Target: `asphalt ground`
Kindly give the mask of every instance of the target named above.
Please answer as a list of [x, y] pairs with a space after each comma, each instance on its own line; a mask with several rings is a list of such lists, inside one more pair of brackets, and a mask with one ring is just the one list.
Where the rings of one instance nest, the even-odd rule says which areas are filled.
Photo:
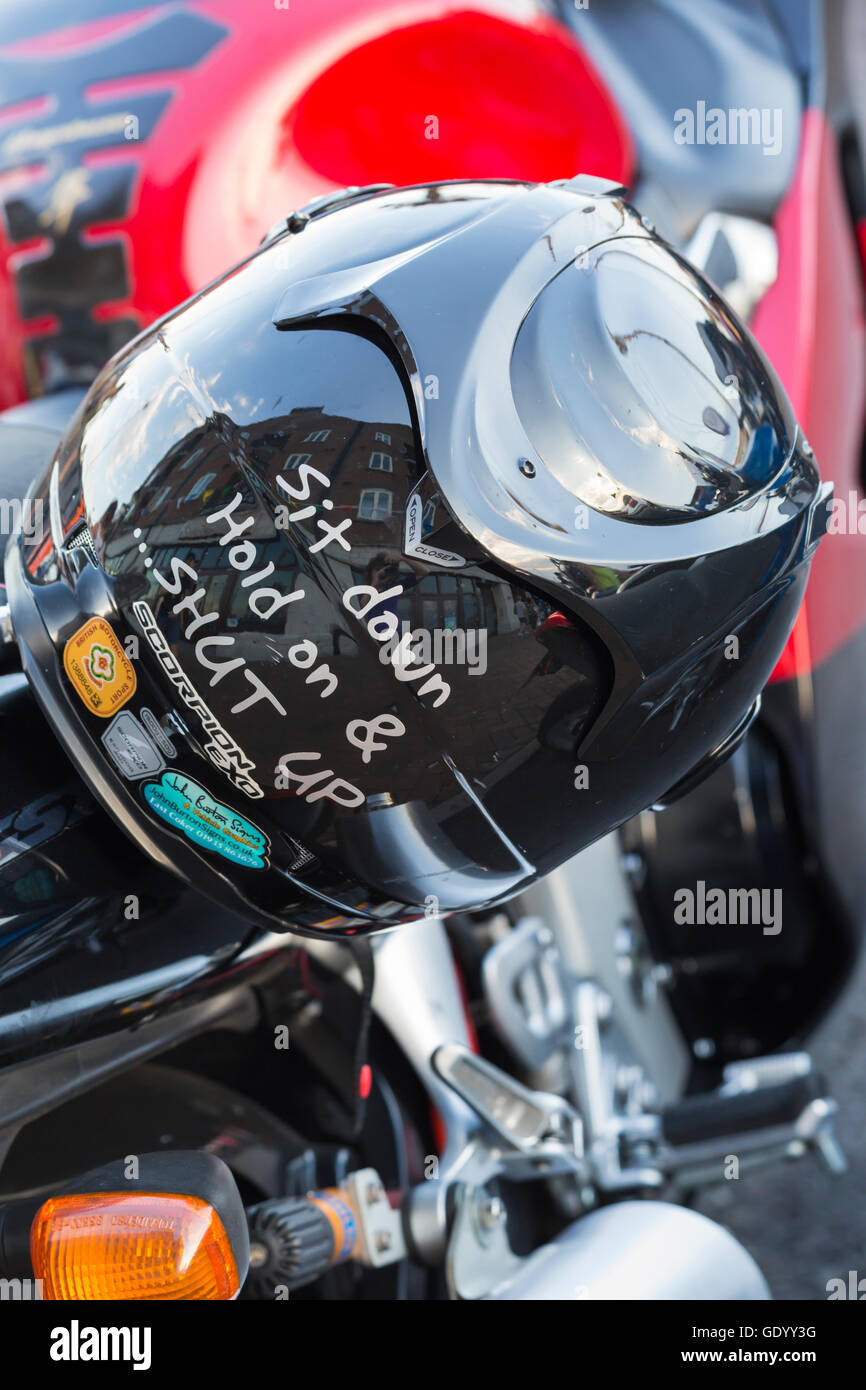
[[828, 1279], [848, 1279], [851, 1269], [864, 1281], [861, 1297], [866, 1300], [866, 1028], [866, 957], [862, 957], [856, 974], [845, 993], [809, 1044], [817, 1068], [828, 1080], [828, 1092], [840, 1105], [835, 1130], [850, 1165], [846, 1175], [834, 1178], [817, 1159], [811, 1157], [765, 1168], [705, 1192], [698, 1203], [699, 1209], [728, 1227], [755, 1257], [768, 1281], [774, 1298], [789, 1300], [826, 1300]]

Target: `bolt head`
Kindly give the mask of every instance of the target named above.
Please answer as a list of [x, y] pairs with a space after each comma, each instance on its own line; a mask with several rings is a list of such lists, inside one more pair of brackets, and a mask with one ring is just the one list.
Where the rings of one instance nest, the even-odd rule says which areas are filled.
[[480, 1205], [478, 1214], [480, 1223], [484, 1229], [491, 1230], [501, 1225], [505, 1219], [506, 1209], [502, 1199], [497, 1196], [491, 1196], [485, 1198]]

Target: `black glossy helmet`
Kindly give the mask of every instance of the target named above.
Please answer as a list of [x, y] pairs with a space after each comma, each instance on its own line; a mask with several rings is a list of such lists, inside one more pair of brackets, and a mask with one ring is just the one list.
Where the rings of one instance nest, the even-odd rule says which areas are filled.
[[623, 201], [623, 190], [586, 178], [549, 186], [491, 182], [352, 191], [286, 220], [251, 259], [147, 331], [116, 356], [93, 385], [43, 482], [45, 534], [15, 541], [5, 564], [10, 606], [26, 669], [49, 718], [92, 788], [145, 851], [204, 891], [269, 925], [309, 932], [358, 931], [503, 900], [723, 756], [741, 735], [793, 622], [827, 511], [817, 471], [779, 383], [754, 341], [710, 288]]

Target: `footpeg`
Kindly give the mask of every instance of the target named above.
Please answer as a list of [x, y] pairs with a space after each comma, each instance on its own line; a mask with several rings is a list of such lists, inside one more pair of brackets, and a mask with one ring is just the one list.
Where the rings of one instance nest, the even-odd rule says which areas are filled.
[[813, 1151], [834, 1175], [846, 1172], [847, 1160], [833, 1132], [833, 1122], [838, 1106], [828, 1095], [825, 1080], [811, 1069], [811, 1058], [804, 1052], [734, 1064], [725, 1069], [722, 1087], [711, 1093], [687, 1098], [666, 1108], [658, 1119], [658, 1162], [667, 1175], [681, 1183], [717, 1182], [720, 1159], [734, 1154], [749, 1168], [775, 1161], [803, 1156]]
[[729, 1094], [715, 1092], [688, 1097], [661, 1112], [661, 1135], [669, 1145], [678, 1146], [783, 1125], [794, 1125], [809, 1105], [825, 1096], [826, 1088], [822, 1078], [816, 1072], [792, 1081]]
[[479, 1118], [495, 1132], [505, 1147], [502, 1159], [513, 1176], [550, 1176], [557, 1172], [574, 1172], [583, 1170], [583, 1138], [580, 1117], [566, 1101], [557, 1095], [531, 1090], [460, 1044], [439, 1046], [430, 1060], [439, 1077], [476, 1112]]

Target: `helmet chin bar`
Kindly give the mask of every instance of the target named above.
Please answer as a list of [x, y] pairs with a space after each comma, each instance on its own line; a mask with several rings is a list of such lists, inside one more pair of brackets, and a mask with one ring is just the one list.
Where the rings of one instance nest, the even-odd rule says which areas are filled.
[[761, 706], [760, 694], [742, 720], [727, 738], [707, 755], [693, 770], [680, 780], [652, 805], [651, 810], [662, 811], [689, 792], [726, 761], [739, 748], [759, 714]]

